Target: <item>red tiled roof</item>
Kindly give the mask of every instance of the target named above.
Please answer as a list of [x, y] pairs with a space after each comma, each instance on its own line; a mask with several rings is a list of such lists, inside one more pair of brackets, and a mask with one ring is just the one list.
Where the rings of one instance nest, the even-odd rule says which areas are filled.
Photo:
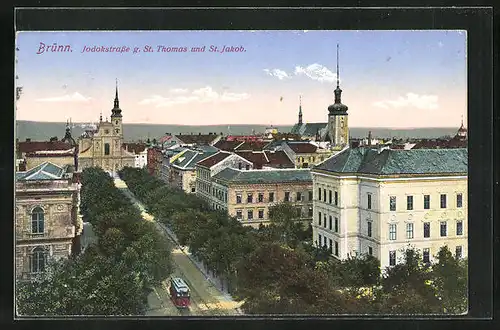
[[192, 134], [194, 135], [176, 135], [175, 137], [181, 141], [185, 144], [209, 144], [213, 142], [218, 136], [219, 135], [213, 134], [208, 134], [202, 135], [200, 134], [196, 135]]
[[219, 152], [197, 163], [197, 165], [203, 166], [209, 168], [218, 163], [226, 158], [232, 154], [225, 152]]
[[72, 148], [71, 144], [66, 142], [56, 141], [48, 142], [50, 141], [24, 141], [22, 142], [18, 142], [17, 147], [18, 151], [22, 153], [28, 153], [37, 151], [48, 150], [68, 150]]
[[122, 146], [125, 150], [128, 146], [128, 151], [134, 153], [134, 154], [138, 154], [146, 149], [146, 145], [142, 143], [123, 143]]
[[268, 159], [266, 157], [265, 153], [261, 151], [254, 152], [250, 151], [237, 151], [236, 154], [240, 156], [253, 163], [254, 168], [257, 169], [262, 169], [263, 165], [267, 164], [268, 163]]
[[214, 147], [224, 151], [234, 151], [236, 147], [237, 147], [243, 144], [245, 142], [235, 140], [231, 141], [223, 140], [219, 140], [218, 142], [214, 144]]
[[266, 165], [271, 167], [284, 168], [295, 168], [294, 164], [289, 158], [284, 151], [280, 150], [281, 151], [265, 151], [267, 157], [269, 161]]
[[448, 140], [441, 139], [431, 140], [424, 139], [426, 140], [421, 140], [415, 144], [415, 145], [412, 149], [438, 149], [457, 148], [467, 148], [468, 144], [467, 140], [462, 140], [456, 137], [453, 138]]
[[246, 151], [244, 152], [236, 152], [236, 154], [240, 156], [253, 163], [254, 169], [262, 169], [264, 166], [278, 168], [294, 168], [294, 164], [288, 157], [284, 151], [258, 151], [254, 152]]
[[316, 152], [317, 148], [317, 146], [307, 142], [304, 143], [300, 142], [296, 142], [294, 143], [288, 143], [288, 146], [296, 153], [312, 153]]
[[269, 142], [263, 141], [246, 141], [235, 150], [238, 151], [262, 151], [263, 149]]

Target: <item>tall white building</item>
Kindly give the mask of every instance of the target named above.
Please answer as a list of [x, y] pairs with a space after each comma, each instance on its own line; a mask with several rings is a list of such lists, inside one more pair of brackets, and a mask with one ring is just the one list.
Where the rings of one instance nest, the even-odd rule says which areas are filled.
[[419, 249], [425, 262], [430, 262], [442, 246], [446, 245], [457, 257], [467, 257], [467, 149], [433, 149], [401, 150], [356, 148], [343, 150], [312, 169], [314, 198], [313, 205], [313, 241], [321, 245], [326, 245], [338, 259], [343, 259], [356, 253], [373, 255], [379, 259], [382, 267], [394, 265], [402, 260], [404, 249], [410, 246]]

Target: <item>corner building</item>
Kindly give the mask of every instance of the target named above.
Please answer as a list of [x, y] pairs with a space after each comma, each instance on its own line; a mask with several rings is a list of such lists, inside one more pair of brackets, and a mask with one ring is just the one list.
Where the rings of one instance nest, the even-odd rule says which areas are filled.
[[372, 254], [380, 260], [382, 268], [395, 265], [403, 260], [403, 250], [410, 247], [420, 250], [424, 262], [431, 262], [441, 247], [446, 245], [457, 258], [467, 257], [467, 232], [468, 228], [467, 195], [467, 149], [452, 149], [380, 150], [357, 148], [344, 150], [312, 169], [314, 198], [313, 205], [313, 242], [320, 245], [326, 245], [336, 258], [343, 259], [356, 254]]

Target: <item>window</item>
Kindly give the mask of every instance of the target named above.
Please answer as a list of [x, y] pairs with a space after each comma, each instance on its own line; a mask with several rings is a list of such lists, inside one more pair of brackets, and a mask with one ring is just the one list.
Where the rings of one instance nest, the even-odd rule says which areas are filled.
[[238, 163], [238, 169], [240, 169], [241, 171], [242, 167], [242, 163], [240, 163], [242, 162]]
[[269, 202], [274, 202], [274, 192], [270, 192], [269, 195]]
[[430, 236], [430, 222], [425, 222], [424, 225], [424, 238], [429, 238]]
[[329, 203], [332, 204], [332, 192], [333, 191], [329, 190]]
[[396, 264], [396, 251], [389, 251], [389, 265], [391, 266], [395, 266]]
[[326, 193], [326, 189], [323, 189], [323, 202], [327, 203], [326, 202], [327, 198]]
[[338, 243], [339, 242], [335, 241], [335, 256], [337, 256], [338, 258], [339, 254], [339, 248]]
[[368, 253], [371, 257], [373, 254], [373, 248], [372, 247], [368, 247]]
[[104, 151], [105, 149], [105, 155], [109, 155], [110, 153], [110, 147], [109, 143], [105, 143], [104, 148], [105, 146]]
[[321, 247], [322, 238], [321, 234], [318, 234], [318, 239], [319, 237], [318, 242], [318, 247]]
[[430, 209], [430, 195], [424, 195], [424, 209]]
[[253, 203], [253, 194], [249, 193], [247, 195], [247, 203]]
[[285, 200], [285, 202], [289, 202], [290, 200], [290, 192], [285, 192], [284, 202]]
[[302, 207], [296, 207], [296, 213], [297, 217], [301, 218], [302, 216]]
[[339, 192], [335, 191], [334, 198], [334, 203], [337, 207], [338, 205], [338, 193]]
[[31, 262], [31, 271], [32, 273], [36, 273], [43, 272], [45, 268], [46, 258], [46, 254], [45, 250], [41, 247], [37, 247], [32, 251]]
[[302, 193], [301, 192], [297, 192], [296, 195], [296, 201], [301, 201], [302, 199]]
[[321, 212], [318, 212], [318, 225], [321, 226], [322, 216]]
[[396, 196], [390, 196], [390, 211], [396, 211]]
[[251, 169], [250, 168], [249, 164], [246, 164], [245, 169], [247, 170]]
[[332, 217], [330, 214], [329, 219], [329, 230], [332, 230], [332, 224], [333, 220], [332, 222]]
[[311, 217], [313, 216], [313, 209], [314, 208], [310, 207], [308, 209], [308, 216]]
[[460, 219], [458, 222], [457, 220], [456, 227], [456, 235], [463, 235], [463, 223]]
[[413, 196], [407, 196], [407, 210], [413, 210]]
[[42, 208], [40, 207], [35, 207], [32, 211], [31, 217], [32, 223], [32, 233], [35, 234], [40, 234], [44, 233], [44, 212]]
[[447, 236], [447, 225], [446, 221], [441, 221], [440, 224], [440, 236], [443, 237]]
[[332, 239], [329, 239], [329, 249], [330, 255], [333, 251], [333, 245], [332, 247], [333, 243]]
[[395, 224], [390, 224], [389, 227], [389, 240], [396, 240], [396, 235], [397, 225]]
[[412, 223], [407, 223], [406, 226], [406, 238], [409, 239], [413, 239], [414, 237], [414, 224]]
[[446, 208], [446, 194], [441, 194], [440, 197], [440, 207], [442, 208]]
[[241, 194], [237, 194], [236, 197], [236, 203], [242, 203], [242, 196]]
[[252, 220], [253, 218], [253, 210], [248, 210], [247, 212], [248, 220]]
[[424, 248], [423, 251], [423, 263], [425, 264], [429, 264], [430, 262], [430, 252], [429, 248]]
[[263, 219], [264, 217], [264, 210], [258, 210], [258, 217], [259, 219]]
[[461, 259], [462, 257], [462, 246], [456, 246], [455, 254], [455, 258], [457, 259]]
[[195, 187], [192, 187], [191, 189], [191, 193], [194, 193], [195, 191]]
[[259, 193], [258, 196], [258, 202], [261, 203], [263, 202], [264, 198], [264, 197], [263, 193]]
[[339, 222], [337, 217], [335, 217], [335, 232], [338, 232], [339, 230]]
[[369, 193], [367, 193], [367, 209], [371, 209], [372, 207], [372, 195]]
[[327, 226], [327, 217], [325, 213], [324, 218], [323, 227], [326, 228]]
[[308, 194], [308, 200], [311, 201], [313, 200], [313, 191], [309, 191]]
[[462, 208], [462, 201], [463, 203], [462, 197], [462, 193], [458, 193], [456, 197], [456, 207], [458, 208]]
[[372, 223], [373, 222], [369, 221], [367, 223], [367, 233], [368, 237], [372, 237]]
[[321, 200], [321, 188], [318, 188], [318, 200]]
[[242, 210], [237, 210], [236, 213], [236, 218], [239, 220], [243, 219], [242, 218]]

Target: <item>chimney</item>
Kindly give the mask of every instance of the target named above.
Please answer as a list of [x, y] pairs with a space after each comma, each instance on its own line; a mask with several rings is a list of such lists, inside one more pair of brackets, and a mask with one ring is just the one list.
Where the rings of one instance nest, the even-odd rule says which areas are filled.
[[200, 131], [198, 135], [199, 135], [200, 137], [201, 133]]
[[26, 142], [31, 142], [31, 138], [26, 138]]

